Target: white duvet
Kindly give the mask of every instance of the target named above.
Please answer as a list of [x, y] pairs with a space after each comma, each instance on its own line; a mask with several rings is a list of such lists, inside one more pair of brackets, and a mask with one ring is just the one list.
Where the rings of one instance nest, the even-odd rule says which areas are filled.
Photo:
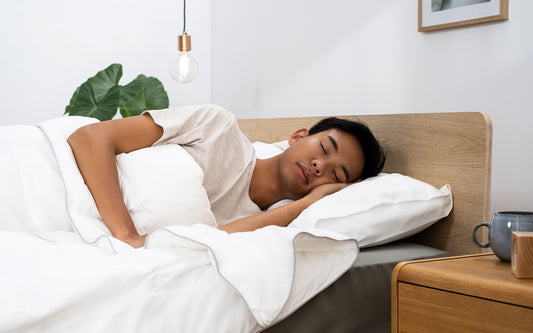
[[[0, 271], [0, 332], [256, 332], [281, 320], [334, 281], [352, 265], [358, 254], [357, 242], [335, 233], [324, 231], [269, 227], [252, 232], [228, 234], [213, 227], [215, 223], [201, 184], [203, 176], [190, 157], [174, 146], [152, 148], [117, 157], [122, 192], [139, 232], [149, 232], [145, 249], [134, 249], [110, 236], [80, 175], [66, 139], [74, 129], [87, 122], [85, 118], [69, 117], [44, 123], [39, 126], [13, 126], [0, 128]], [[189, 176], [185, 177], [174, 170], [185, 165]]]

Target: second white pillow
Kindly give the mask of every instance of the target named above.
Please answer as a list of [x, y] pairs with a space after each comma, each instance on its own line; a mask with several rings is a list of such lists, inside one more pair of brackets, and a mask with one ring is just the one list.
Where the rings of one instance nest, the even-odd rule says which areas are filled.
[[449, 214], [452, 208], [452, 197], [450, 186], [446, 185], [439, 189], [421, 181], [399, 174], [382, 174], [349, 186], [316, 202], [301, 213], [289, 226], [299, 228], [317, 228], [335, 231], [358, 240], [360, 247], [374, 246], [398, 240], [412, 235], [424, 229]]

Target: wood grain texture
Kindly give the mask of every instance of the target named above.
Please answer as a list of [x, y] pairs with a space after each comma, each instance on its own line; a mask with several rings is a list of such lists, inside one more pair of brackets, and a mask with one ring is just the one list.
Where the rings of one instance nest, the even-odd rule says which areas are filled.
[[533, 232], [512, 232], [512, 248], [511, 263], [513, 275], [518, 278], [524, 278], [533, 279]]
[[502, 262], [492, 254], [484, 254], [459, 257], [450, 257], [420, 262], [409, 262], [400, 264], [394, 276], [397, 281], [416, 284], [425, 286], [494, 300], [533, 308], [533, 279], [517, 279], [513, 276], [510, 263]]
[[[401, 173], [429, 183], [439, 188], [450, 183], [454, 200], [454, 207], [449, 216], [412, 238], [413, 241], [445, 250], [454, 255], [483, 252], [470, 239], [471, 230], [476, 223], [489, 220], [491, 175], [492, 125], [490, 118], [486, 114], [475, 112], [462, 112], [458, 113], [431, 113], [343, 116], [341, 118], [363, 121], [370, 127], [382, 144], [387, 154], [387, 161], [383, 172], [390, 173]], [[239, 120], [239, 126], [251, 142], [260, 141], [270, 143], [285, 140], [297, 129], [310, 127], [323, 117], [305, 117], [303, 118], [246, 119]], [[488, 238], [484, 230], [483, 241]]]
[[405, 283], [399, 283], [399, 311], [398, 332], [419, 332], [423, 333], [434, 332], [456, 332], [460, 333], [469, 332], [481, 332], [485, 333], [492, 332], [530, 332], [533, 327], [533, 309], [514, 305], [430, 288], [426, 288]]
[[392, 280], [391, 320], [392, 332], [533, 332], [533, 279], [516, 279], [511, 272], [511, 264], [502, 262], [492, 254], [473, 255], [404, 262], [397, 265], [393, 271]]

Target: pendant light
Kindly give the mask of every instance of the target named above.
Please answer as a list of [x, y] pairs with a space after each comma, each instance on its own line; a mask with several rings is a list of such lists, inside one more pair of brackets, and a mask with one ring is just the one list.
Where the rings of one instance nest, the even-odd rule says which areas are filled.
[[174, 80], [180, 83], [187, 83], [193, 81], [196, 77], [198, 73], [198, 63], [192, 56], [190, 53], [191, 47], [191, 36], [186, 34], [186, 0], [183, 0], [183, 34], [178, 36], [178, 53], [172, 62], [170, 68], [170, 74]]

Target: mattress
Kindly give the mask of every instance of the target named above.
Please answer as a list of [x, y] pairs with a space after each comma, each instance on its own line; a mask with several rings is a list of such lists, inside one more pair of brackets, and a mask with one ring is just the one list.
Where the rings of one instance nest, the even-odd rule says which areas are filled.
[[326, 289], [308, 302], [294, 313], [277, 324], [263, 331], [268, 333], [295, 332], [326, 332], [330, 333], [377, 332], [390, 332], [391, 308], [391, 275], [396, 264], [403, 261], [434, 258], [449, 256], [447, 252], [427, 246], [405, 241], [400, 241], [380, 246], [361, 249], [359, 257], [352, 268]]

